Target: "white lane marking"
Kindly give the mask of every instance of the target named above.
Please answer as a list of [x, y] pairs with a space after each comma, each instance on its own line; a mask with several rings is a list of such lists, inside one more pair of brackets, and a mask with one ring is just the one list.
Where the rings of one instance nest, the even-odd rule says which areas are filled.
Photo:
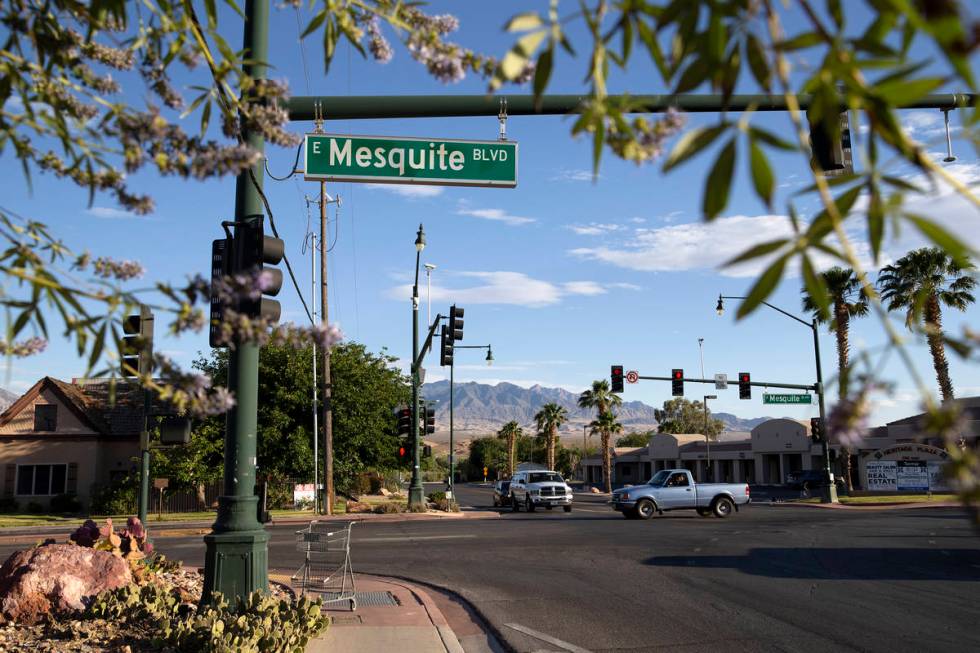
[[609, 510], [595, 510], [575, 507], [573, 511], [582, 512], [598, 513], [607, 514], [611, 514], [615, 511]]
[[573, 653], [591, 653], [590, 651], [561, 640], [519, 624], [513, 623], [508, 623], [504, 625], [535, 638], [556, 646]]
[[409, 540], [431, 540], [454, 539], [472, 539], [478, 537], [473, 534], [467, 534], [463, 535], [445, 535], [417, 536], [409, 535], [393, 537], [351, 538], [355, 542], [399, 542]]

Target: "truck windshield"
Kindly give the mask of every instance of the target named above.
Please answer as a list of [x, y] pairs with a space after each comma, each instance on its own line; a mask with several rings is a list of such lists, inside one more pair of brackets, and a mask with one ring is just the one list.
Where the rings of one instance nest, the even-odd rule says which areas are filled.
[[666, 481], [670, 474], [669, 470], [663, 470], [656, 473], [648, 482], [649, 485], [654, 486], [662, 486]]
[[530, 473], [528, 481], [530, 483], [534, 483], [551, 482], [562, 483], [563, 479], [558, 473]]

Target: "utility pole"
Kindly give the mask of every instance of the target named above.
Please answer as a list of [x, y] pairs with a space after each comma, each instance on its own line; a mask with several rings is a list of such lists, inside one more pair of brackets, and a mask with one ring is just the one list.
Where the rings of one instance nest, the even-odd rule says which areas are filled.
[[[227, 411], [225, 435], [223, 495], [218, 498], [218, 513], [211, 532], [203, 538], [206, 545], [204, 582], [201, 603], [208, 604], [216, 591], [231, 601], [236, 597], [245, 597], [257, 590], [268, 591], [268, 534], [257, 518], [258, 498], [255, 494], [256, 471], [259, 346], [252, 342], [238, 342], [229, 352], [228, 385], [237, 402]], [[246, 75], [256, 80], [265, 78], [268, 55], [268, 32], [269, 0], [246, 0], [243, 43], [243, 69]], [[252, 223], [263, 220], [263, 204], [259, 193], [253, 185], [251, 175], [261, 184], [263, 177], [263, 167], [260, 161], [249, 171], [243, 171], [237, 177], [234, 214], [236, 241], [247, 222]], [[264, 140], [261, 133], [243, 129], [242, 137], [249, 146], [261, 154], [264, 150]]]
[[[320, 499], [319, 464], [319, 415], [317, 377], [317, 349], [315, 341], [312, 346], [313, 397], [313, 451], [314, 473], [314, 514], [320, 514], [320, 508], [322, 504]], [[312, 315], [314, 322], [317, 314], [315, 297], [316, 293], [316, 257], [315, 250], [316, 236], [312, 232], [310, 236], [311, 244], [311, 293]]]
[[[324, 433], [324, 514], [333, 515], [334, 490], [333, 473], [333, 456], [332, 407], [331, 402], [332, 396], [330, 358], [330, 347], [325, 347], [323, 351], [323, 411]], [[321, 323], [325, 329], [329, 323], [328, 316], [328, 309], [327, 240], [326, 213], [327, 197], [325, 185], [325, 181], [320, 181], [320, 242], [321, 308]]]

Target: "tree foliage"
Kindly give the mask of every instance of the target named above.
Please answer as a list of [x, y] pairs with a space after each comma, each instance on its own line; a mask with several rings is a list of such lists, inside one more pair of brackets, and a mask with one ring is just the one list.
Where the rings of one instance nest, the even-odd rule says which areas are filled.
[[724, 428], [724, 422], [711, 416], [710, 409], [706, 414], [702, 401], [690, 401], [683, 397], [677, 397], [670, 400], [665, 401], [662, 409], [655, 410], [659, 433], [686, 434], [692, 434], [696, 433], [705, 435], [714, 441]]
[[633, 432], [617, 439], [615, 443], [615, 447], [644, 447], [648, 445], [653, 434], [653, 432]]

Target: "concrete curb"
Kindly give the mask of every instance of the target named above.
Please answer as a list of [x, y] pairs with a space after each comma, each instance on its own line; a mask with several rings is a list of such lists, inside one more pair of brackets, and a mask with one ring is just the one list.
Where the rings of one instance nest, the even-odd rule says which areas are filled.
[[[963, 505], [956, 502], [938, 502], [934, 503], [914, 502], [893, 502], [857, 505], [849, 504], [797, 503], [785, 501], [767, 504], [772, 507], [799, 507], [823, 509], [853, 511], [884, 510], [919, 509], [942, 508], [955, 508]], [[759, 502], [756, 506], [766, 506], [766, 502]]]

